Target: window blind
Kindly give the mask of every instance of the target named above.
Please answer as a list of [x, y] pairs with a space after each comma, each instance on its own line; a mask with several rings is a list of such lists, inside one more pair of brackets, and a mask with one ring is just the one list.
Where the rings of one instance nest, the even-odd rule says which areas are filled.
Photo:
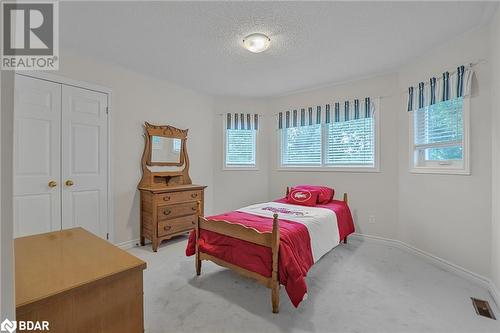
[[282, 165], [293, 166], [310, 166], [321, 165], [321, 141], [322, 143], [321, 134], [321, 124], [316, 125], [296, 127], [286, 128], [282, 130]]
[[414, 111], [414, 137], [415, 149], [424, 153], [425, 160], [449, 160], [462, 159], [463, 125], [463, 97], [453, 99], [444, 101]]
[[326, 149], [325, 164], [331, 166], [374, 166], [375, 162], [374, 122], [374, 118], [372, 117], [332, 123], [326, 125]]
[[226, 166], [256, 166], [256, 130], [232, 129], [226, 129], [226, 153], [225, 162]]

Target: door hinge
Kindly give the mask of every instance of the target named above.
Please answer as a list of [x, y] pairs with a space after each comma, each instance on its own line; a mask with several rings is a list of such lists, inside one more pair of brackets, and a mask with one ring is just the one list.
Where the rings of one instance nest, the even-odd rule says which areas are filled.
[[109, 240], [109, 233], [106, 234], [106, 239]]
[[106, 107], [106, 114], [109, 114], [110, 110], [109, 107]]

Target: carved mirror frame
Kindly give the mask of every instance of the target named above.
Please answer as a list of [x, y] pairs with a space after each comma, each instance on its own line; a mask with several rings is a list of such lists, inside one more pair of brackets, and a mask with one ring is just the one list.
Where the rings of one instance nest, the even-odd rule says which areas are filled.
[[[184, 130], [178, 129], [174, 127], [166, 125], [162, 126], [156, 126], [145, 122], [145, 136], [146, 142], [145, 147], [145, 151], [147, 154], [147, 158], [146, 162], [148, 166], [182, 166], [184, 163], [184, 154], [183, 152], [187, 135], [188, 130]], [[181, 139], [181, 148], [179, 162], [154, 162], [151, 160], [152, 156], [152, 138], [153, 136], [177, 139]]]
[[[139, 186], [156, 187], [160, 187], [180, 185], [191, 184], [191, 180], [189, 176], [189, 160], [187, 152], [187, 143], [188, 129], [183, 130], [169, 125], [155, 125], [145, 122], [144, 127], [145, 146], [141, 161], [142, 165], [143, 176]], [[152, 148], [152, 136], [181, 139], [180, 162], [151, 162]], [[179, 170], [169, 171], [152, 171], [156, 167], [164, 167], [168, 169], [168, 167], [179, 167]]]

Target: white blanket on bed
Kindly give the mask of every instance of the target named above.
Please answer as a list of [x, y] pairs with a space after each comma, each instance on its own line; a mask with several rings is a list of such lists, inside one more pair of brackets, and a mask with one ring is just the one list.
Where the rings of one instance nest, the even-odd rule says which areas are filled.
[[273, 214], [277, 213], [279, 219], [287, 220], [303, 224], [307, 228], [310, 237], [313, 260], [316, 262], [324, 255], [340, 243], [340, 239], [336, 214], [332, 210], [324, 208], [295, 205], [273, 202], [256, 204], [238, 209], [237, 211], [259, 216], [273, 218]]

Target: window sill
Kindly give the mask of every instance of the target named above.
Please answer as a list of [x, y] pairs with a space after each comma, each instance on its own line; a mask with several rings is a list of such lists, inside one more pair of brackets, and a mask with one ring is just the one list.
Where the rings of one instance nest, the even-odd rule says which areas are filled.
[[420, 167], [416, 168], [412, 168], [408, 171], [413, 174], [430, 174], [451, 175], [457, 175], [470, 176], [471, 174], [470, 170], [464, 169], [457, 169], [435, 168], [423, 167]]
[[360, 173], [381, 173], [380, 168], [376, 167], [310, 167], [312, 166], [304, 167], [298, 167], [279, 167], [275, 170], [282, 173], [282, 171], [289, 172], [339, 172]]
[[239, 167], [235, 166], [224, 166], [222, 169], [222, 171], [259, 171], [259, 168], [256, 166], [253, 167], [249, 166], [243, 166]]

